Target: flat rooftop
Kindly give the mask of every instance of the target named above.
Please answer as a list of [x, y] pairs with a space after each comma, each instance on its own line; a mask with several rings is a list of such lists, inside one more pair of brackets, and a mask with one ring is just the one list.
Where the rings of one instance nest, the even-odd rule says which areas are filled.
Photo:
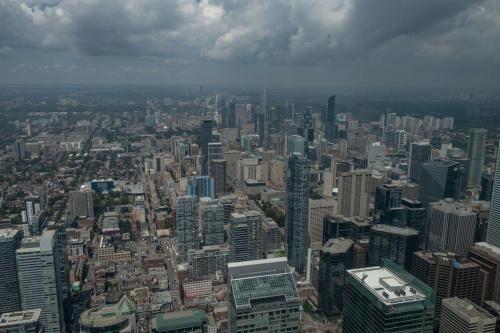
[[470, 300], [453, 297], [455, 298], [444, 299], [442, 303], [444, 308], [446, 307], [459, 316], [469, 322], [489, 321], [492, 323], [496, 323], [496, 317], [487, 312], [485, 309], [479, 307], [470, 301]]
[[426, 296], [417, 289], [406, 282], [386, 267], [375, 266], [366, 268], [348, 270], [347, 273], [353, 277], [371, 293], [377, 297], [379, 301], [387, 305], [394, 305], [425, 300]]
[[346, 253], [353, 245], [353, 241], [349, 239], [341, 238], [337, 238], [333, 239], [330, 239], [326, 242], [324, 244], [321, 249], [322, 252], [325, 252], [331, 254], [337, 254]]
[[486, 242], [479, 242], [474, 244], [474, 247], [478, 248], [483, 251], [487, 252], [496, 257], [500, 258], [500, 248]]
[[372, 230], [382, 232], [400, 235], [405, 236], [416, 236], [418, 235], [418, 231], [414, 229], [410, 228], [403, 228], [390, 225], [382, 224], [377, 224], [372, 226]]
[[24, 324], [30, 323], [38, 321], [42, 309], [34, 309], [32, 310], [20, 311], [16, 312], [6, 313], [2, 314], [0, 318], [0, 328], [9, 326], [13, 325]]

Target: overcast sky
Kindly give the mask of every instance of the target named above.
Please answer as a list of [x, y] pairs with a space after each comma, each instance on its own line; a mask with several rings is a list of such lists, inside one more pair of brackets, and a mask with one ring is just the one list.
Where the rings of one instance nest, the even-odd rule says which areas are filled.
[[219, 84], [341, 87], [435, 87], [439, 89], [500, 90], [500, 0], [268, 0], [201, 0], [0, 0], [0, 83], [64, 82], [79, 83], [160, 83]]

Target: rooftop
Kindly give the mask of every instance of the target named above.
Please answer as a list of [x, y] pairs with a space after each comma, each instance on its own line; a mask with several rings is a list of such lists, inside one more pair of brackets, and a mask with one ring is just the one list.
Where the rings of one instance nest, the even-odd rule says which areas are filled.
[[479, 307], [469, 300], [455, 297], [453, 298], [444, 299], [442, 303], [444, 307], [449, 309], [460, 317], [465, 319], [469, 322], [477, 322], [486, 320], [495, 323], [496, 321], [496, 317], [487, 312], [485, 309]]
[[257, 299], [281, 296], [284, 297], [287, 302], [300, 300], [293, 277], [291, 273], [282, 273], [278, 274], [266, 275], [260, 276], [234, 279], [231, 281], [232, 295], [236, 309], [246, 308], [250, 308], [252, 301]]
[[42, 309], [34, 309], [32, 310], [20, 311], [16, 312], [6, 313], [2, 314], [0, 318], [0, 328], [10, 326], [12, 325], [25, 324], [39, 321], [38, 320]]
[[347, 252], [352, 246], [353, 245], [353, 241], [349, 239], [341, 238], [336, 238], [334, 239], [330, 239], [326, 242], [324, 244], [321, 249], [322, 252], [325, 252], [331, 254], [339, 254]]
[[207, 319], [205, 312], [198, 310], [188, 310], [184, 311], [177, 311], [169, 313], [158, 314], [153, 318], [152, 323], [153, 329], [162, 331], [167, 330], [171, 331], [184, 329], [194, 327], [202, 326]]
[[372, 230], [377, 231], [394, 234], [405, 236], [414, 236], [418, 235], [418, 231], [414, 229], [410, 228], [403, 228], [390, 225], [382, 224], [377, 224], [372, 226]]
[[0, 241], [9, 240], [11, 240], [18, 232], [19, 234], [19, 230], [15, 229], [10, 229], [0, 229]]
[[500, 248], [486, 242], [479, 242], [474, 244], [473, 248], [476, 248], [488, 253], [495, 257], [499, 258], [500, 260]]
[[365, 268], [348, 270], [347, 273], [353, 277], [372, 294], [376, 296], [379, 300], [381, 302], [387, 305], [394, 305], [413, 302], [422, 301], [426, 299], [425, 295], [414, 287], [410, 285], [389, 269], [385, 267], [376, 266]]

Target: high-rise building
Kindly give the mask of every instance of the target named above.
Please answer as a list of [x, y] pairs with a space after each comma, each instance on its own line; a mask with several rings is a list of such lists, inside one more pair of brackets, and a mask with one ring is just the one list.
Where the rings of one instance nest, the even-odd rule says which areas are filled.
[[461, 256], [467, 256], [469, 249], [474, 243], [476, 228], [478, 224], [478, 215], [475, 209], [467, 203], [447, 199], [436, 202], [430, 203], [428, 210], [428, 215], [427, 226], [428, 236], [426, 247], [427, 250], [436, 251], [446, 251], [453, 252]]
[[322, 243], [323, 231], [323, 222], [326, 216], [333, 215], [335, 208], [335, 201], [330, 199], [323, 199], [315, 200], [309, 199], [309, 227], [310, 243]]
[[24, 139], [17, 139], [14, 144], [14, 148], [15, 154], [17, 159], [24, 159], [26, 156], [26, 143]]
[[230, 248], [222, 245], [213, 245], [211, 246], [205, 246], [198, 250], [192, 249], [188, 251], [188, 274], [191, 279], [198, 280], [212, 278], [220, 271], [225, 276], [227, 276], [227, 264], [230, 260]]
[[457, 200], [462, 197], [463, 166], [459, 163], [454, 161], [437, 159], [422, 163], [421, 169], [418, 178], [419, 191], [418, 195], [420, 201], [427, 205], [431, 202], [438, 201], [445, 198], [451, 198]]
[[268, 253], [272, 252], [281, 248], [281, 233], [278, 224], [273, 220], [269, 218], [265, 218], [262, 224], [262, 233], [263, 249], [264, 253]]
[[213, 124], [212, 119], [204, 119], [201, 124], [200, 134], [199, 139], [199, 144], [201, 147], [202, 162], [202, 166], [201, 170], [203, 175], [208, 175], [208, 146], [211, 141], [212, 143], [212, 128]]
[[288, 161], [287, 180], [286, 235], [287, 233], [287, 255], [289, 265], [295, 268], [297, 272], [302, 273], [305, 271], [309, 241], [308, 223], [309, 201], [310, 162], [299, 154], [296, 153], [291, 155]]
[[225, 195], [226, 191], [227, 166], [227, 161], [223, 159], [213, 159], [215, 160], [210, 160], [209, 164], [209, 168], [210, 172], [209, 173], [210, 177], [214, 179], [214, 191], [216, 196], [221, 196]]
[[224, 207], [219, 203], [215, 204], [211, 204], [202, 208], [202, 212], [203, 238], [203, 246], [212, 245], [216, 245], [223, 244], [225, 239], [224, 220]]
[[2, 272], [0, 275], [0, 313], [13, 312], [21, 310], [21, 303], [18, 282], [18, 276], [16, 264], [16, 250], [21, 246], [22, 233], [20, 230], [10, 229], [0, 229], [0, 265]]
[[0, 317], [0, 333], [40, 333], [44, 332], [42, 325], [40, 321], [41, 309], [34, 309], [30, 310], [12, 312], [8, 313], [8, 312], [3, 313]]
[[500, 248], [485, 242], [480, 242], [473, 245], [469, 251], [468, 258], [478, 264], [481, 268], [481, 276], [477, 304], [481, 304], [485, 301], [490, 300], [500, 303]]
[[302, 136], [298, 135], [292, 135], [287, 137], [287, 149], [288, 155], [293, 155], [291, 154], [298, 153], [304, 155], [305, 151], [305, 140]]
[[493, 184], [493, 190], [492, 190], [490, 207], [486, 240], [489, 243], [497, 247], [500, 247], [500, 142], [497, 152], [496, 166], [494, 175]]
[[433, 332], [434, 297], [433, 290], [408, 273], [394, 265], [396, 267], [372, 267], [347, 270], [344, 289], [344, 302], [342, 328], [344, 333], [356, 333], [413, 332]]
[[208, 144], [208, 162], [210, 162], [212, 160], [218, 160], [223, 159], [223, 147], [221, 142], [211, 142], [209, 143]]
[[409, 161], [408, 170], [409, 170], [408, 174], [410, 179], [414, 181], [417, 181], [420, 170], [423, 163], [431, 159], [431, 155], [432, 149], [431, 145], [427, 142], [415, 142], [410, 145]]
[[441, 252], [419, 251], [414, 253], [411, 271], [413, 275], [432, 288], [435, 292], [436, 301], [435, 306], [435, 325], [437, 326], [440, 320], [442, 300], [451, 297], [456, 297], [465, 298], [475, 302], [478, 294], [480, 277], [480, 266], [472, 261], [464, 257], [460, 257], [451, 252]]
[[369, 217], [369, 205], [370, 195], [369, 188], [371, 171], [367, 170], [356, 170], [348, 172], [341, 173], [338, 182], [339, 186], [338, 199], [338, 206], [337, 210], [339, 214], [348, 217], [354, 216]]
[[320, 248], [319, 269], [318, 294], [319, 310], [326, 315], [340, 314], [342, 310], [345, 274], [345, 270], [353, 268], [353, 241], [349, 239], [338, 238], [329, 240]]
[[90, 186], [84, 185], [78, 190], [70, 192], [69, 195], [69, 201], [71, 209], [72, 215], [75, 217], [83, 217], [81, 216], [90, 217], [94, 217], [94, 210], [92, 190], [91, 190]]
[[40, 320], [45, 330], [56, 333], [64, 331], [64, 316], [62, 296], [62, 289], [58, 275], [58, 262], [56, 244], [56, 230], [49, 230], [44, 232], [41, 236], [32, 237], [23, 239], [21, 248], [16, 251], [17, 267], [21, 300], [21, 309], [26, 310], [41, 309]]
[[190, 249], [197, 249], [199, 245], [198, 242], [198, 205], [196, 196], [189, 195], [187, 196], [178, 197], [176, 203], [176, 232], [178, 240], [178, 259], [183, 262], [187, 260], [187, 254]]
[[459, 332], [476, 333], [494, 333], [497, 319], [484, 309], [478, 306], [469, 300], [453, 297], [455, 298], [448, 298], [443, 300], [442, 313], [439, 328], [439, 333], [455, 333]]
[[375, 266], [382, 265], [385, 259], [389, 259], [398, 265], [408, 270], [411, 266], [412, 257], [413, 253], [418, 249], [418, 231], [410, 228], [402, 228], [389, 225], [379, 224], [371, 226], [369, 248], [369, 265]]
[[285, 258], [276, 258], [228, 264], [230, 299], [229, 319], [230, 323], [229, 332], [234, 333], [266, 332], [287, 333], [298, 333], [300, 324], [300, 299], [293, 276], [289, 269]]
[[407, 135], [405, 131], [403, 130], [391, 130], [388, 137], [389, 141], [389, 145], [392, 146], [396, 154], [403, 154], [406, 152], [407, 140]]
[[260, 212], [251, 210], [243, 213], [232, 213], [230, 220], [230, 238], [231, 258], [231, 262], [237, 262], [262, 259], [262, 215]]
[[384, 170], [386, 161], [385, 151], [386, 147], [379, 142], [371, 143], [367, 148], [367, 169], [374, 170]]
[[481, 189], [479, 199], [481, 201], [491, 201], [494, 181], [493, 183], [493, 174], [489, 173], [483, 173], [481, 177]]
[[400, 223], [395, 223], [394, 219], [400, 218], [402, 208], [401, 206], [403, 191], [402, 187], [394, 184], [383, 184], [385, 185], [378, 186], [375, 191], [375, 200], [374, 204], [375, 212], [375, 219], [381, 223], [388, 224], [393, 224], [397, 225]]
[[215, 192], [214, 179], [209, 176], [194, 176], [189, 179], [187, 189], [187, 194], [192, 196], [196, 196], [200, 198], [203, 197], [207, 197], [214, 198]]
[[335, 138], [336, 132], [336, 125], [335, 102], [336, 98], [334, 94], [333, 96], [329, 97], [326, 109], [325, 126], [325, 135], [324, 135], [327, 142], [333, 142]]
[[479, 190], [481, 182], [481, 174], [483, 169], [484, 163], [484, 159], [485, 147], [487, 135], [487, 130], [480, 128], [474, 128], [469, 131], [469, 138], [467, 152], [467, 157], [470, 161], [470, 165], [468, 170], [467, 181], [467, 188], [471, 190]]

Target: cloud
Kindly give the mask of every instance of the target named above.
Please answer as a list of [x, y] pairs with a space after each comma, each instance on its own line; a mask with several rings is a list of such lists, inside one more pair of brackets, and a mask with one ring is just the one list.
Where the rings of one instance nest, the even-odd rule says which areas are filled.
[[386, 71], [387, 75], [407, 75], [425, 72], [450, 75], [458, 68], [470, 73], [488, 66], [499, 73], [500, 25], [500, 4], [495, 0], [379, 0], [186, 0], [23, 0], [0, 0], [0, 55], [11, 54], [19, 50], [33, 50], [45, 52], [64, 52], [74, 57], [89, 58], [109, 57], [157, 59], [163, 64], [198, 63], [238, 66], [262, 65], [297, 66], [318, 66], [327, 69], [335, 69], [335, 73], [356, 76], [363, 80], [364, 73], [371, 73], [377, 82], [380, 78], [375, 76], [376, 71]]

